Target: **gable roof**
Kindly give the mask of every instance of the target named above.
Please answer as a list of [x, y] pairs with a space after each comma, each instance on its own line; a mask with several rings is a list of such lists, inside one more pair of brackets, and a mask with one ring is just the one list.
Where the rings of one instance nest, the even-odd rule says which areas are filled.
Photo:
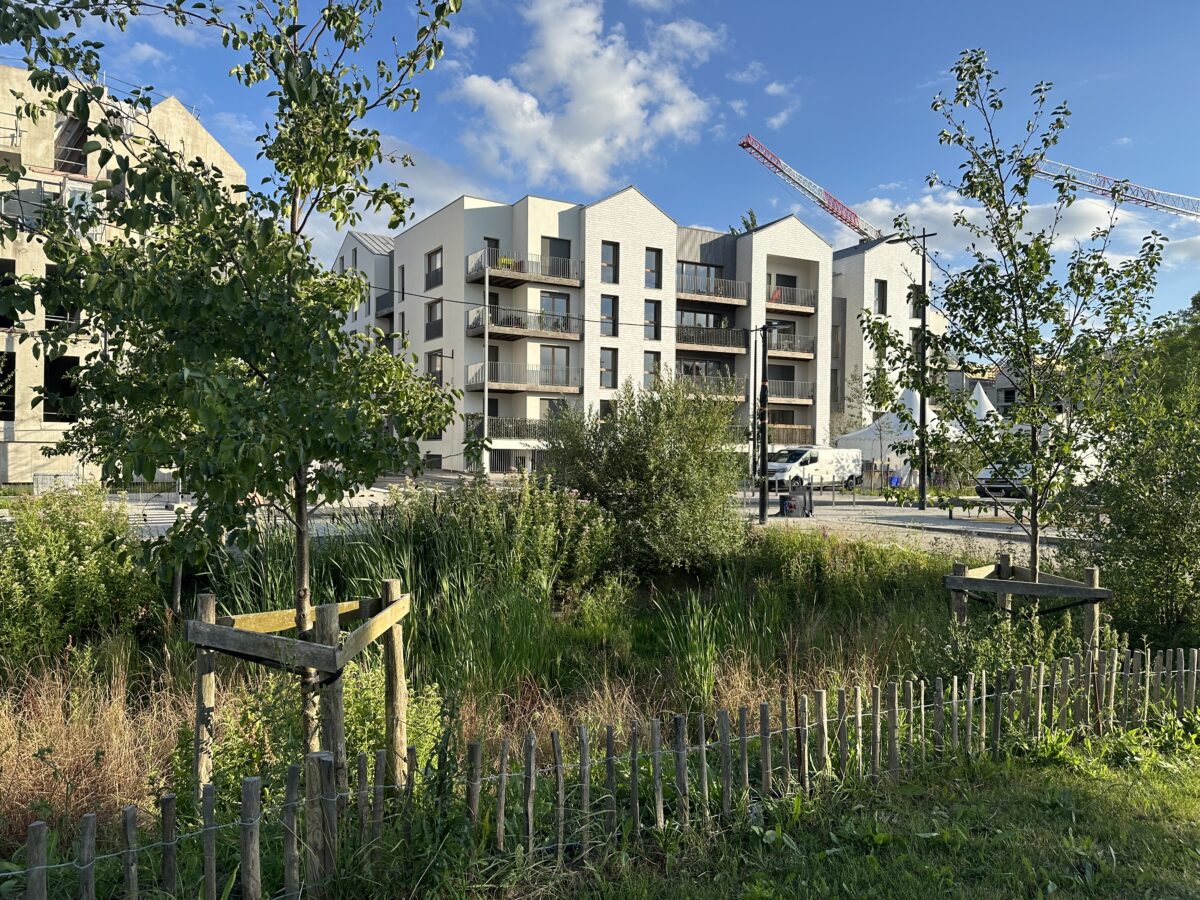
[[878, 246], [887, 242], [891, 236], [886, 236], [881, 238], [866, 241], [835, 251], [833, 255], [834, 260], [842, 259], [860, 253], [864, 253]]
[[789, 219], [793, 219], [807, 231], [814, 235], [820, 240], [830, 246], [829, 241], [818, 232], [793, 213], [789, 213], [771, 221], [757, 226], [747, 231], [739, 233], [738, 238], [754, 234], [777, 225]]
[[350, 230], [349, 235], [355, 237], [369, 252], [379, 255], [386, 255], [392, 251], [394, 246], [392, 237], [387, 235]]
[[604, 197], [602, 197], [585, 205], [584, 208], [590, 208], [618, 196], [623, 193], [631, 190], [635, 192], [647, 202], [673, 223], [678, 224], [674, 217], [667, 213], [656, 203], [647, 196], [634, 185], [630, 184]]

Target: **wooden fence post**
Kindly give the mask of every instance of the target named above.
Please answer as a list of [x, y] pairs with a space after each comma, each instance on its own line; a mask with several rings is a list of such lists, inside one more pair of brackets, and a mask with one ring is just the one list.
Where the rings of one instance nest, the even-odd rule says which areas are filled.
[[261, 900], [262, 894], [260, 844], [261, 782], [260, 777], [245, 777], [242, 782], [241, 803], [240, 855], [241, 895], [244, 900]]
[[[405, 667], [405, 657], [402, 621], [397, 621], [383, 636], [383, 652], [385, 667], [385, 746], [387, 755], [389, 784], [396, 786], [406, 783], [407, 770], [405, 753], [408, 745], [407, 725], [408, 689]], [[381, 606], [386, 607], [399, 601], [402, 595], [401, 582], [397, 580], [385, 580], [382, 584]]]
[[697, 718], [699, 755], [698, 760], [698, 778], [700, 790], [700, 804], [699, 817], [704, 827], [708, 826], [710, 813], [709, 806], [709, 788], [707, 736], [705, 715], [702, 711]]
[[941, 676], [934, 679], [934, 709], [933, 738], [935, 755], [940, 759], [944, 753], [944, 685]]
[[630, 814], [632, 821], [632, 832], [634, 839], [641, 836], [641, 822], [639, 788], [638, 730], [638, 723], [635, 719], [631, 724], [629, 742], [630, 768]]
[[759, 709], [760, 795], [765, 798], [770, 796], [772, 788], [772, 764], [770, 734], [770, 708], [768, 703], [761, 703]]
[[686, 828], [690, 825], [689, 791], [687, 761], [687, 738], [686, 717], [681, 714], [676, 714], [674, 718], [675, 770], [675, 777], [677, 796], [677, 819], [681, 827]]
[[738, 713], [738, 733], [739, 737], [741, 788], [743, 792], [749, 792], [749, 769], [748, 746], [748, 710], [747, 706], [740, 706]]
[[[997, 564], [997, 577], [1001, 579], [1011, 579], [1013, 575], [1012, 569], [1011, 554], [1006, 552], [998, 553]], [[997, 609], [1007, 613], [1011, 613], [1012, 607], [1012, 593], [998, 592], [995, 596]], [[965, 570], [962, 574], [966, 574]]]
[[864, 774], [864, 737], [862, 717], [862, 692], [861, 685], [855, 685], [854, 692], [854, 725], [855, 735], [857, 776], [860, 780]]
[[305, 793], [305, 826], [307, 850], [306, 863], [306, 888], [309, 895], [319, 898], [328, 897], [327, 874], [324, 870], [325, 854], [323, 849], [324, 829], [321, 790], [320, 752], [312, 752], [305, 755], [304, 785]]
[[655, 828], [661, 831], [665, 826], [662, 768], [661, 721], [656, 714], [651, 721], [651, 767], [653, 794]]
[[[203, 786], [211, 782], [215, 703], [215, 651], [197, 646], [195, 668], [196, 676], [194, 755], [194, 772], [198, 803], [201, 799]], [[197, 621], [207, 624], [216, 624], [216, 597], [211, 592], [197, 595]]]
[[965, 740], [964, 745], [966, 757], [973, 757], [973, 722], [975, 695], [975, 672], [968, 672], [965, 688], [966, 700], [964, 715], [964, 732]]
[[298, 900], [300, 891], [299, 835], [297, 826], [300, 784], [300, 766], [293, 764], [289, 768], [287, 773], [282, 817], [283, 839], [283, 870], [284, 900]]
[[481, 788], [482, 744], [478, 739], [468, 743], [468, 771], [467, 802], [468, 816], [472, 839], [474, 839], [479, 817], [479, 805]]
[[950, 742], [951, 754], [955, 756], [960, 754], [959, 711], [959, 683], [957, 675], [951, 676], [950, 698], [951, 702], [950, 707], [951, 717]]
[[534, 804], [536, 788], [536, 752], [534, 736], [531, 731], [526, 734], [524, 749], [524, 794], [523, 811], [525, 851], [527, 855], [532, 855], [534, 848], [535, 825], [534, 820]]
[[807, 796], [811, 787], [809, 754], [808, 696], [802, 693], [799, 697], [799, 708], [797, 716], [800, 726], [798, 737], [798, 776], [803, 794]]
[[507, 737], [501, 741], [496, 794], [496, 838], [495, 845], [498, 853], [502, 853], [505, 848], [506, 806], [508, 771], [509, 743]]
[[878, 783], [881, 757], [881, 692], [878, 684], [872, 684], [871, 720], [872, 727], [871, 738], [871, 757], [870, 778], [872, 783]]
[[581, 858], [587, 857], [591, 814], [590, 805], [590, 784], [591, 774], [590, 745], [586, 725], [580, 724], [577, 727], [577, 739], [579, 747], [579, 770], [580, 804], [579, 808], [580, 824], [580, 854]]
[[[1099, 648], [1099, 627], [1100, 619], [1098, 602], [1094, 602], [1083, 605], [1083, 617], [1084, 639], [1086, 646], [1094, 650]], [[1085, 584], [1089, 587], [1100, 588], [1100, 572], [1098, 567], [1093, 566], [1085, 569]]]
[[731, 812], [732, 777], [732, 761], [731, 756], [729, 715], [727, 709], [720, 709], [717, 715], [718, 731], [721, 759], [721, 815], [724, 820], [728, 820]]
[[786, 792], [791, 780], [790, 732], [788, 722], [786, 692], [781, 689], [780, 708], [781, 756], [783, 785], [781, 791]]
[[904, 683], [904, 704], [906, 712], [907, 748], [908, 765], [911, 772], [915, 764], [915, 741], [914, 700], [913, 683], [911, 679], [906, 679]]
[[82, 817], [79, 842], [79, 894], [80, 900], [96, 900], [95, 885], [95, 861], [96, 847], [97, 817], [95, 813], [87, 813]]
[[826, 690], [816, 690], [814, 693], [816, 725], [816, 754], [814, 772], [823, 777], [827, 773], [829, 766], [829, 739], [828, 728], [829, 720]]
[[369, 837], [371, 785], [370, 784], [368, 755], [361, 750], [357, 755], [356, 778], [356, 808], [359, 834], [358, 838], [361, 845], [366, 845]]
[[38, 820], [30, 824], [27, 829], [26, 856], [26, 884], [24, 896], [28, 900], [47, 900], [48, 894], [47, 854], [48, 838], [48, 826], [44, 821]]
[[202, 821], [203, 889], [204, 900], [216, 900], [218, 892], [216, 859], [215, 789], [211, 782], [202, 786]]
[[322, 836], [323, 870], [327, 879], [332, 879], [336, 876], [339, 854], [339, 833], [338, 820], [340, 808], [336, 778], [336, 770], [333, 755], [326, 752], [319, 755], [319, 771]]
[[565, 791], [562, 749], [558, 730], [552, 730], [550, 735], [554, 767], [556, 788], [555, 809], [555, 851], [556, 865], [561, 867], [564, 857], [565, 827]]
[[893, 782], [898, 782], [900, 773], [898, 735], [898, 718], [899, 714], [898, 691], [898, 684], [894, 681], [888, 684], [887, 712], [888, 746], [889, 773]]
[[617, 826], [616, 803], [616, 765], [615, 730], [612, 725], [607, 725], [605, 730], [606, 734], [605, 741], [605, 830], [607, 835], [611, 837], [616, 831]]
[[178, 881], [176, 825], [176, 796], [171, 792], [159, 798], [161, 852], [160, 885], [163, 892], [170, 896], [177, 894]]
[[846, 691], [844, 686], [838, 688], [837, 700], [838, 706], [837, 746], [838, 762], [838, 776], [840, 781], [844, 781], [847, 775], [849, 758], [848, 751], [847, 717], [848, 713]]
[[127, 900], [137, 900], [139, 893], [138, 849], [137, 808], [133, 805], [127, 805], [121, 809], [121, 816], [123, 839], [123, 848], [121, 856], [124, 878], [125, 892]]
[[[341, 672], [324, 672], [318, 674], [324, 681], [319, 690], [321, 749], [331, 754], [333, 760], [339, 810], [345, 807], [345, 801], [339, 796], [349, 788], [345, 732], [344, 693]], [[324, 604], [316, 607], [315, 637], [317, 642], [336, 648], [340, 641], [339, 613], [337, 604]]]
[[[961, 590], [952, 590], [951, 595], [952, 613], [954, 621], [959, 624], [966, 624], [968, 617], [968, 600], [966, 592]], [[953, 563], [953, 576], [967, 576], [968, 566], [964, 563]]]
[[[1045, 687], [1045, 663], [1039, 661], [1037, 671], [1033, 713], [1034, 718], [1033, 727], [1033, 736], [1036, 741], [1040, 741], [1042, 736], [1043, 722], [1043, 694]], [[1054, 681], [1052, 675], [1050, 683]]]

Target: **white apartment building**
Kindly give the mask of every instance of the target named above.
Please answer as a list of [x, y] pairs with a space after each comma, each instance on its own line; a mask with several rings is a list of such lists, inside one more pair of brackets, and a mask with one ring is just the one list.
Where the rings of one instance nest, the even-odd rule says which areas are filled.
[[511, 204], [463, 196], [392, 238], [349, 231], [334, 261], [335, 268], [362, 270], [374, 287], [365, 306], [352, 314], [345, 327], [360, 330], [375, 325], [404, 333], [424, 372], [463, 391], [460, 409], [467, 417], [434, 440], [421, 442], [430, 466], [464, 469], [463, 442], [469, 429], [480, 429], [486, 413], [491, 471], [506, 472], [536, 466], [545, 421], [559, 403], [602, 411], [625, 379], [648, 385], [657, 372], [726, 387], [738, 402], [738, 420], [751, 421], [762, 326], [771, 323], [766, 360], [772, 444], [828, 441], [830, 319], [832, 304], [833, 254], [827, 242], [792, 215], [737, 235], [681, 226], [633, 186], [583, 205], [529, 196]]
[[[829, 361], [830, 409], [834, 427], [841, 423], [845, 432], [870, 423], [879, 411], [868, 408], [861, 400], [862, 389], [868, 374], [876, 365], [876, 354], [863, 329], [860, 315], [886, 320], [890, 328], [912, 342], [920, 332], [920, 312], [910, 301], [910, 287], [921, 283], [921, 252], [906, 243], [889, 244], [886, 238], [861, 243], [832, 253], [834, 277]], [[927, 320], [930, 331], [936, 334], [945, 333], [945, 317], [933, 307], [927, 307]]]
[[[34, 343], [19, 341], [22, 330], [42, 330], [48, 320], [80, 317], [81, 310], [62, 307], [48, 298], [20, 322], [0, 320], [0, 483], [30, 483], [35, 474], [70, 475], [79, 473], [79, 462], [65, 457], [46, 457], [41, 450], [59, 441], [70, 422], [52, 399], [36, 407], [32, 405], [38, 385], [64, 397], [73, 390], [70, 374], [90, 349], [86, 336], [77, 338], [78, 350], [51, 361], [34, 355]], [[88, 196], [93, 181], [104, 177], [95, 155], [84, 154], [84, 144], [94, 137], [83, 123], [68, 115], [44, 116], [37, 122], [16, 119], [14, 90], [33, 96], [26, 69], [0, 65], [0, 159], [12, 168], [23, 167], [26, 173], [15, 182], [0, 179], [0, 205], [7, 220], [19, 223], [35, 220], [46, 205]], [[147, 114], [127, 123], [132, 134], [152, 131], [191, 158], [200, 157], [218, 166], [229, 183], [245, 183], [245, 171], [178, 100], [172, 97], [157, 103]], [[0, 247], [0, 278], [53, 274], [39, 243], [19, 233], [17, 240]]]

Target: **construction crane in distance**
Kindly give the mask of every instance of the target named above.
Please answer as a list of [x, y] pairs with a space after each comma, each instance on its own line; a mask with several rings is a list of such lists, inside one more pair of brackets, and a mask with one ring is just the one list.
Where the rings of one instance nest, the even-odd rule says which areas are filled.
[[1163, 211], [1181, 216], [1200, 219], [1200, 198], [1161, 191], [1056, 162], [1043, 160], [1037, 170], [1037, 175], [1047, 181], [1053, 181], [1065, 177], [1070, 179], [1089, 192], [1112, 198], [1114, 189], [1119, 186], [1122, 199], [1149, 208]]
[[885, 234], [828, 191], [795, 170], [759, 141], [751, 134], [747, 134], [738, 144], [766, 168], [807, 199], [816, 204], [865, 239], [874, 240], [883, 238]]

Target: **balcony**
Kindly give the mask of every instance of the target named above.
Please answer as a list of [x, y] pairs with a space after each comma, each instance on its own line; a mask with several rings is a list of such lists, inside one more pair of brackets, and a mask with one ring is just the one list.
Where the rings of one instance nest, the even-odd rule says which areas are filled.
[[808, 425], [780, 424], [768, 423], [768, 441], [769, 445], [792, 446], [812, 445], [814, 438], [813, 426]]
[[395, 291], [387, 290], [377, 294], [375, 300], [375, 309], [374, 313], [376, 317], [386, 317], [391, 315], [394, 309], [395, 299]]
[[685, 373], [677, 373], [676, 378], [695, 385], [715, 397], [723, 399], [732, 399], [740, 402], [746, 400], [747, 384], [747, 379], [743, 376], [698, 375]]
[[20, 120], [12, 113], [0, 113], [0, 157], [4, 157], [10, 161], [18, 161], [22, 144], [25, 133]]
[[425, 290], [429, 290], [441, 286], [444, 280], [444, 274], [443, 267], [439, 267], [425, 272], [424, 285]]
[[432, 340], [439, 339], [443, 336], [444, 328], [444, 319], [440, 318], [425, 323], [425, 340]]
[[[489, 440], [546, 441], [551, 423], [550, 420], [513, 417], [487, 416], [487, 435]], [[470, 414], [466, 417], [468, 432], [477, 437], [483, 437], [482, 416], [478, 414]]]
[[748, 350], [748, 332], [744, 329], [730, 329], [680, 325], [675, 328], [677, 348], [685, 349], [745, 354]]
[[749, 302], [750, 287], [748, 282], [717, 278], [677, 275], [676, 282], [676, 295], [681, 299], [715, 302], [727, 305], [747, 306]]
[[555, 339], [580, 340], [582, 333], [582, 318], [537, 310], [508, 308], [490, 305], [470, 308], [466, 312], [466, 328], [468, 336], [482, 336], [486, 328], [490, 337], [506, 340], [515, 340], [525, 337], [546, 337]]
[[520, 254], [493, 248], [485, 248], [468, 255], [466, 263], [466, 282], [471, 283], [483, 283], [486, 272], [490, 287], [515, 287], [531, 282], [572, 287], [582, 286], [583, 260], [546, 256], [529, 253]]
[[776, 403], [810, 405], [815, 401], [815, 383], [770, 379], [768, 383], [768, 403]]
[[767, 299], [766, 304], [767, 308], [797, 314], [812, 314], [816, 312], [818, 297], [818, 293], [815, 289], [774, 286], [768, 283], [766, 289]]
[[767, 340], [767, 350], [769, 355], [805, 359], [811, 359], [815, 356], [816, 346], [816, 336], [773, 331], [768, 333]]
[[472, 391], [482, 391], [486, 380], [488, 388], [500, 392], [536, 391], [551, 393], [580, 393], [582, 381], [582, 369], [578, 367], [562, 366], [531, 366], [515, 363], [489, 362], [469, 365], [466, 371], [466, 389]]

